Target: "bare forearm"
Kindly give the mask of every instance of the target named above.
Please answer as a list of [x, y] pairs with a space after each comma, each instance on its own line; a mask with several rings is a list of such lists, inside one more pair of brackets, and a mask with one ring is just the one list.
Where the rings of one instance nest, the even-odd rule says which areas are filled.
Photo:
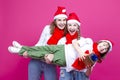
[[75, 41], [72, 42], [72, 44], [75, 49], [79, 54], [79, 55], [83, 55], [83, 52], [82, 52], [78, 43], [76, 39]]

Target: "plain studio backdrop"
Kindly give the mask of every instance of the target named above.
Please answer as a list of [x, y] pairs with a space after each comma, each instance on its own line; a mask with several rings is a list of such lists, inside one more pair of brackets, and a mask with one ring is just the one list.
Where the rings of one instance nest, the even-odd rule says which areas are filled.
[[1, 43], [0, 50], [1, 48], [0, 55], [0, 80], [27, 80], [28, 68], [28, 64], [30, 60], [30, 58], [26, 59], [20, 56], [16, 55], [10, 54], [7, 49], [9, 45], [13, 42], [11, 41], [16, 40], [22, 44], [30, 46], [32, 46], [36, 44], [45, 25], [49, 24], [53, 19], [53, 16], [56, 10], [57, 10], [57, 6], [65, 6], [67, 10], [67, 13], [74, 12], [76, 12], [80, 19], [81, 23], [81, 28], [80, 26], [82, 36], [91, 38], [95, 41], [102, 39], [109, 39], [114, 42], [113, 50], [106, 58], [101, 64], [97, 64], [93, 70], [92, 74], [91, 75], [91, 80], [120, 80], [120, 73], [119, 75], [120, 70], [120, 66], [119, 59], [120, 61], [119, 55], [120, 57], [119, 49], [120, 43], [119, 38], [120, 30], [119, 32], [120, 22], [120, 0], [0, 0], [0, 45]]

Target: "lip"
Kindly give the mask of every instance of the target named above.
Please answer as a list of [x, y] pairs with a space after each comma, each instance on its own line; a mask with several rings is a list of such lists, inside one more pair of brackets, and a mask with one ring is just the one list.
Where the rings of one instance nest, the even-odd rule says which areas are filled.
[[58, 25], [59, 28], [63, 29], [65, 26], [66, 25]]
[[69, 29], [69, 33], [72, 35], [74, 35], [75, 31], [70, 31]]
[[103, 49], [99, 50], [102, 52], [105, 50]]
[[59, 26], [65, 26], [65, 24], [59, 24]]
[[74, 33], [76, 31], [74, 30], [68, 30], [72, 33]]

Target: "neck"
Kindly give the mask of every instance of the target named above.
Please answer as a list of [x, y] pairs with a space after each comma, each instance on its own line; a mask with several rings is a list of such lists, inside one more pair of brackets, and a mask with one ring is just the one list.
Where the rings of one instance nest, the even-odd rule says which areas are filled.
[[72, 40], [75, 39], [79, 38], [78, 37], [78, 34], [77, 31], [74, 35], [70, 35], [70, 33], [67, 33], [66, 36], [66, 44], [72, 44]]

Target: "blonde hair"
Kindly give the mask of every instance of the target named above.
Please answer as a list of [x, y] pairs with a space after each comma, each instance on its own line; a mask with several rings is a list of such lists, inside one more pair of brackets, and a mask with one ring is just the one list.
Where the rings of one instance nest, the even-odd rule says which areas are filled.
[[[77, 40], [79, 40], [81, 36], [80, 27], [78, 24], [78, 32], [77, 30], [78, 35]], [[66, 27], [67, 31], [66, 29], [66, 34], [69, 33], [67, 28]]]
[[78, 29], [77, 34], [78, 32], [78, 38], [77, 39], [79, 40], [81, 36], [80, 27], [79, 25]]

